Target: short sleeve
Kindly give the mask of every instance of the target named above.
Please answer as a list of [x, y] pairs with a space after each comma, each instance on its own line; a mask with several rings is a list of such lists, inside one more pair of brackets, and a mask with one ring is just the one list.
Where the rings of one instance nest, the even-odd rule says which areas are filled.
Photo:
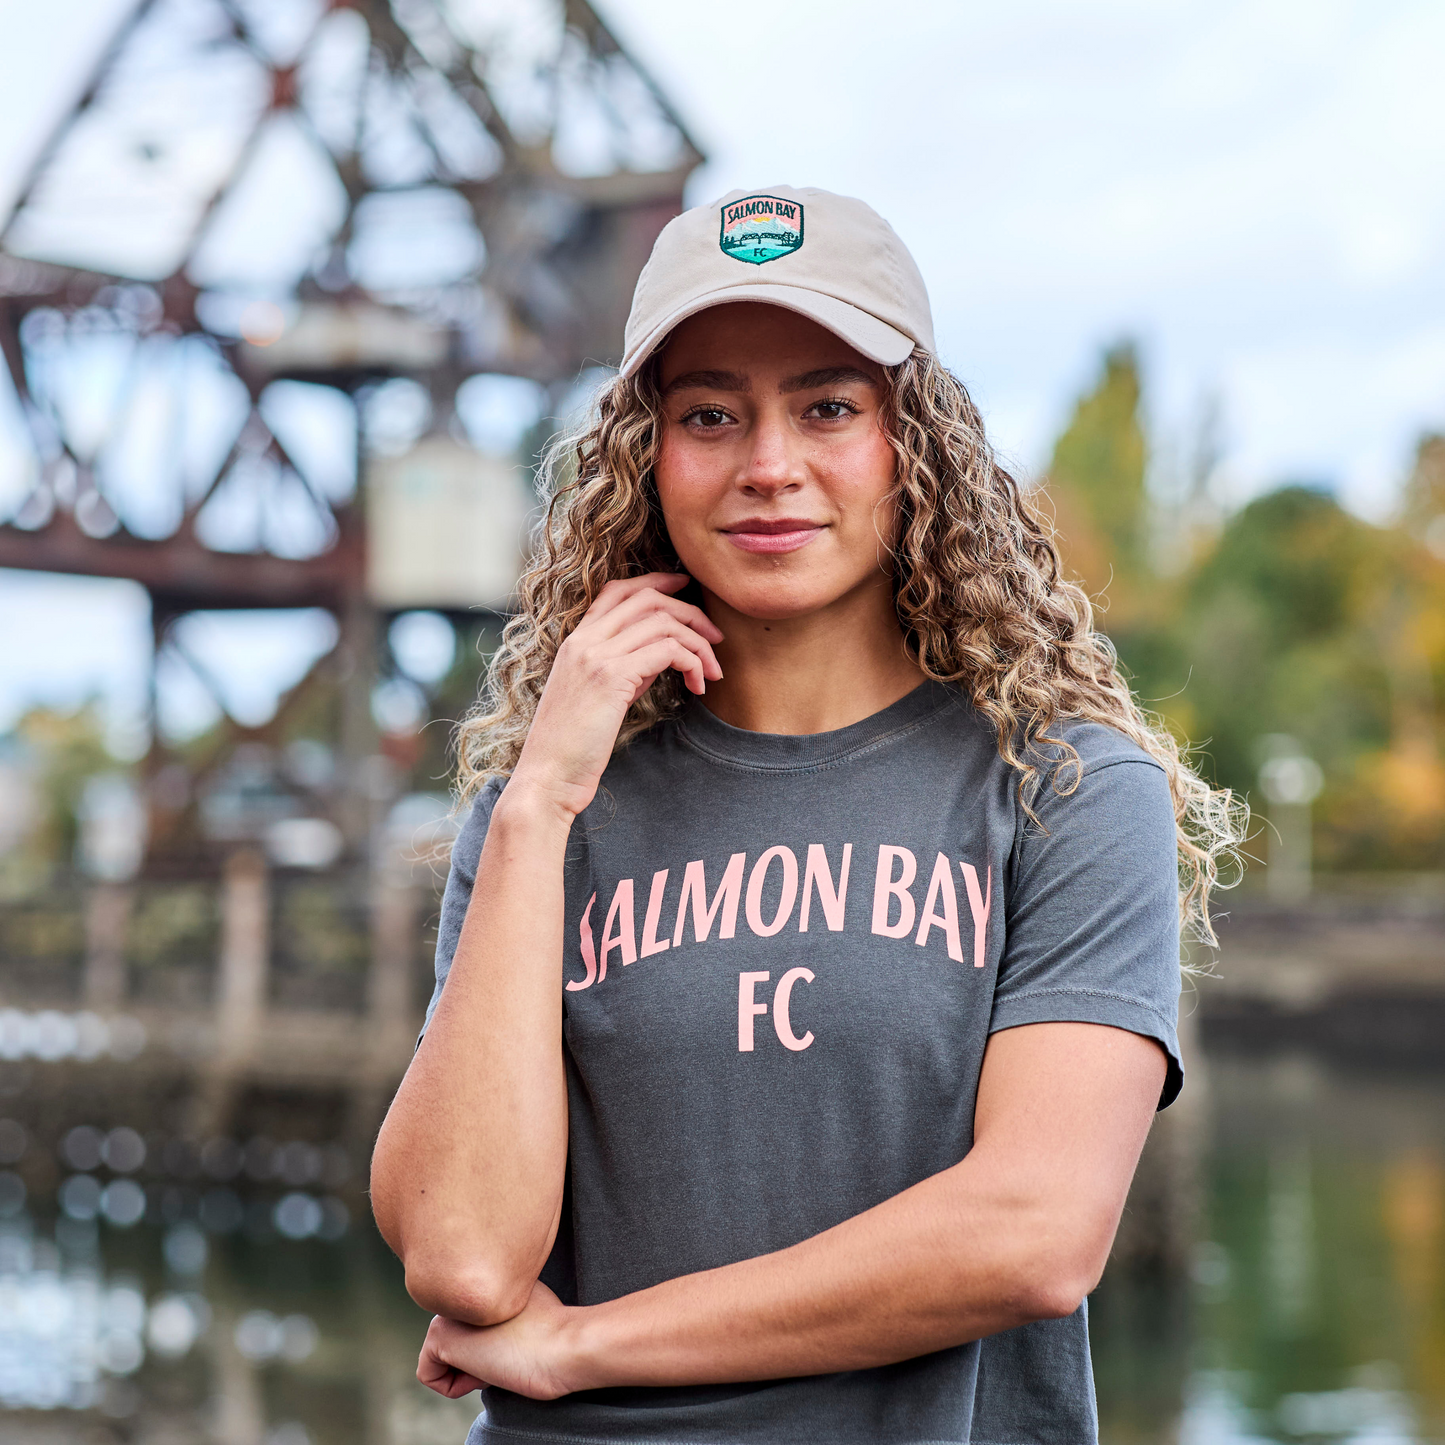
[[1085, 769], [1076, 789], [1062, 796], [1045, 784], [1034, 805], [1040, 823], [1024, 820], [1017, 842], [1006, 917], [1006, 939], [994, 999], [990, 1032], [1038, 1022], [1090, 1022], [1119, 1027], [1159, 1041], [1168, 1054], [1168, 1071], [1159, 1107], [1164, 1108], [1176, 1098], [1184, 1081], [1177, 1036], [1180, 972], [1177, 853], [1174, 811], [1164, 770], [1140, 751], [1119, 752], [1127, 743], [1109, 730], [1092, 726], [1069, 738], [1078, 748]]
[[435, 984], [421, 1031], [424, 1036], [437, 1007], [460, 938], [492, 812], [503, 785], [500, 779], [489, 779], [475, 799], [465, 822], [453, 844], [448, 875], [441, 906], [435, 958]]

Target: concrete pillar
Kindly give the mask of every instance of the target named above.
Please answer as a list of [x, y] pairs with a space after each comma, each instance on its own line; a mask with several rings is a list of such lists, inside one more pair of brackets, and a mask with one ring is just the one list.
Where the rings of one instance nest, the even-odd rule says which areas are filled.
[[1308, 803], [1272, 802], [1269, 809], [1266, 836], [1266, 883], [1268, 896], [1276, 903], [1291, 905], [1302, 903], [1309, 897], [1312, 886], [1312, 810]]
[[371, 956], [366, 995], [368, 1043], [364, 1060], [359, 1060], [353, 1086], [349, 1088], [344, 1133], [347, 1147], [359, 1157], [368, 1158], [397, 1082], [409, 1061], [420, 1025], [420, 1012], [414, 1006], [417, 947], [421, 930], [422, 895], [412, 882], [410, 863], [392, 854], [381, 858], [372, 875]]
[[256, 849], [242, 848], [231, 855], [224, 868], [221, 896], [222, 937], [216, 1000], [218, 1052], [227, 1062], [243, 1059], [251, 1052], [262, 1026], [268, 993], [270, 912], [269, 885], [264, 857]]
[[260, 1382], [255, 1365], [239, 1352], [234, 1339], [236, 1319], [229, 1309], [216, 1311], [209, 1333], [213, 1371], [213, 1416], [212, 1432], [215, 1445], [264, 1445], [266, 1418]]
[[345, 837], [348, 854], [357, 859], [368, 855], [379, 808], [379, 767], [376, 761], [377, 731], [371, 710], [371, 694], [376, 681], [379, 634], [377, 614], [362, 595], [349, 599], [339, 612], [340, 640], [336, 654], [341, 697], [339, 752], [343, 790], [337, 805], [336, 819]]
[[116, 882], [98, 882], [92, 885], [86, 897], [85, 910], [86, 951], [84, 981], [84, 1006], [101, 1013], [115, 1011], [123, 1005], [127, 992], [125, 946], [128, 922], [133, 903], [133, 889], [129, 884]]

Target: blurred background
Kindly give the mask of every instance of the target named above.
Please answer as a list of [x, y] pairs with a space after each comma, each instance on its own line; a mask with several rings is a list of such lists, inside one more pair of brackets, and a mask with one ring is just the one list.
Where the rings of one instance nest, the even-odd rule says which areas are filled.
[[1048, 506], [1141, 695], [1256, 812], [1239, 887], [1220, 898], [1219, 954], [1195, 948], [1183, 1009], [1190, 1087], [1156, 1127], [1092, 1318], [1104, 1442], [1445, 1442], [1445, 458], [1445, 10], [1426, 0], [949, 3], [783, 0], [756, 14], [647, 0], [0, 0], [0, 1433], [7, 1442], [459, 1445], [475, 1403], [440, 1401], [410, 1378], [424, 1323], [372, 1226], [362, 1186], [371, 1137], [408, 1057], [425, 998], [451, 816], [447, 747], [504, 617], [535, 503], [536, 452], [617, 363], [632, 283], [666, 219], [735, 185], [814, 184], [866, 197], [900, 230], [929, 280], [943, 358], [973, 389], [1000, 450]]

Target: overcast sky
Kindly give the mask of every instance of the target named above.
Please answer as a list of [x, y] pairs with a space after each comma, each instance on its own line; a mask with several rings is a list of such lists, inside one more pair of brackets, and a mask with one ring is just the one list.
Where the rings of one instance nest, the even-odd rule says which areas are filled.
[[[1182, 442], [1205, 395], [1220, 397], [1227, 453], [1220, 486], [1231, 501], [1291, 478], [1330, 483], [1363, 516], [1386, 517], [1420, 429], [1445, 425], [1445, 7], [1436, 0], [1020, 0], [1004, 5], [973, 0], [779, 0], [746, 9], [663, 0], [598, 0], [599, 8], [664, 86], [710, 159], [689, 193], [699, 203], [735, 185], [814, 184], [862, 196], [889, 218], [915, 252], [931, 290], [942, 356], [973, 387], [999, 444], [1028, 468], [1042, 467], [1073, 398], [1092, 376], [1101, 346], [1127, 335], [1141, 344], [1153, 432], [1163, 444]], [[101, 44], [125, 0], [0, 1], [0, 206]], [[9, 621], [0, 582], [0, 628]]]
[[1001, 442], [1037, 466], [1104, 343], [1126, 334], [1142, 343], [1155, 425], [1162, 434], [1185, 428], [1206, 391], [1221, 395], [1236, 496], [1298, 476], [1336, 484], [1344, 500], [1372, 517], [1386, 511], [1419, 429], [1445, 426], [1445, 12], [1438, 0], [1020, 0], [1004, 5], [965, 0], [776, 0], [737, 25], [719, 8], [652, 0], [606, 0], [605, 12], [664, 82], [710, 157], [691, 198], [782, 180], [851, 192], [870, 201], [891, 220], [917, 255], [931, 291], [942, 354], [974, 387]]

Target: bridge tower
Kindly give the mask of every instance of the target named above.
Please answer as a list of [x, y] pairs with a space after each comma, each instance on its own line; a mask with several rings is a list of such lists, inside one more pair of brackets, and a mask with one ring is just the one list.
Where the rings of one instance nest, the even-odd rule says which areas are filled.
[[[231, 845], [286, 819], [317, 818], [338, 829], [346, 856], [364, 852], [375, 821], [367, 797], [384, 795], [372, 694], [397, 669], [384, 636], [390, 616], [419, 606], [473, 621], [503, 607], [515, 574], [529, 447], [585, 366], [616, 362], [631, 287], [658, 229], [680, 209], [683, 183], [701, 156], [666, 99], [585, 0], [143, 0], [126, 16], [70, 114], [43, 148], [0, 235], [0, 345], [12, 393], [10, 464], [0, 479], [0, 566], [134, 579], [153, 604], [158, 715], [147, 769], [150, 867], [214, 867]], [[237, 705], [196, 616], [263, 609], [323, 609], [333, 626], [302, 618], [320, 638], [305, 678], [263, 722]], [[167, 738], [166, 697], [176, 683], [210, 692], [222, 715], [205, 746], [178, 750]], [[334, 762], [301, 752], [268, 770], [298, 715], [316, 711]], [[292, 850], [305, 853], [308, 835], [292, 826]]]
[[[631, 288], [659, 229], [681, 209], [684, 181], [702, 157], [670, 103], [587, 0], [140, 0], [124, 17], [71, 110], [39, 153], [0, 235], [0, 567], [134, 580], [149, 594], [154, 634], [150, 749], [140, 770], [146, 827], [140, 879], [210, 879], [223, 901], [216, 1056], [245, 1056], [264, 1005], [268, 881], [311, 868], [363, 876], [375, 958], [366, 993], [379, 1022], [398, 1015], [418, 904], [387, 884], [399, 829], [412, 838], [430, 822], [418, 795], [443, 791], [445, 718], [454, 718], [477, 683], [477, 642], [507, 607], [534, 498], [530, 467], [539, 439], [576, 396], [579, 374], [617, 362]], [[95, 1008], [123, 1000], [125, 900], [136, 870], [123, 864], [92, 888], [87, 995]], [[248, 617], [303, 660], [275, 709], [242, 695], [215, 640]], [[419, 667], [395, 643], [409, 626], [435, 661]], [[212, 722], [187, 736], [186, 699]], [[459, 634], [454, 661], [442, 618]]]

